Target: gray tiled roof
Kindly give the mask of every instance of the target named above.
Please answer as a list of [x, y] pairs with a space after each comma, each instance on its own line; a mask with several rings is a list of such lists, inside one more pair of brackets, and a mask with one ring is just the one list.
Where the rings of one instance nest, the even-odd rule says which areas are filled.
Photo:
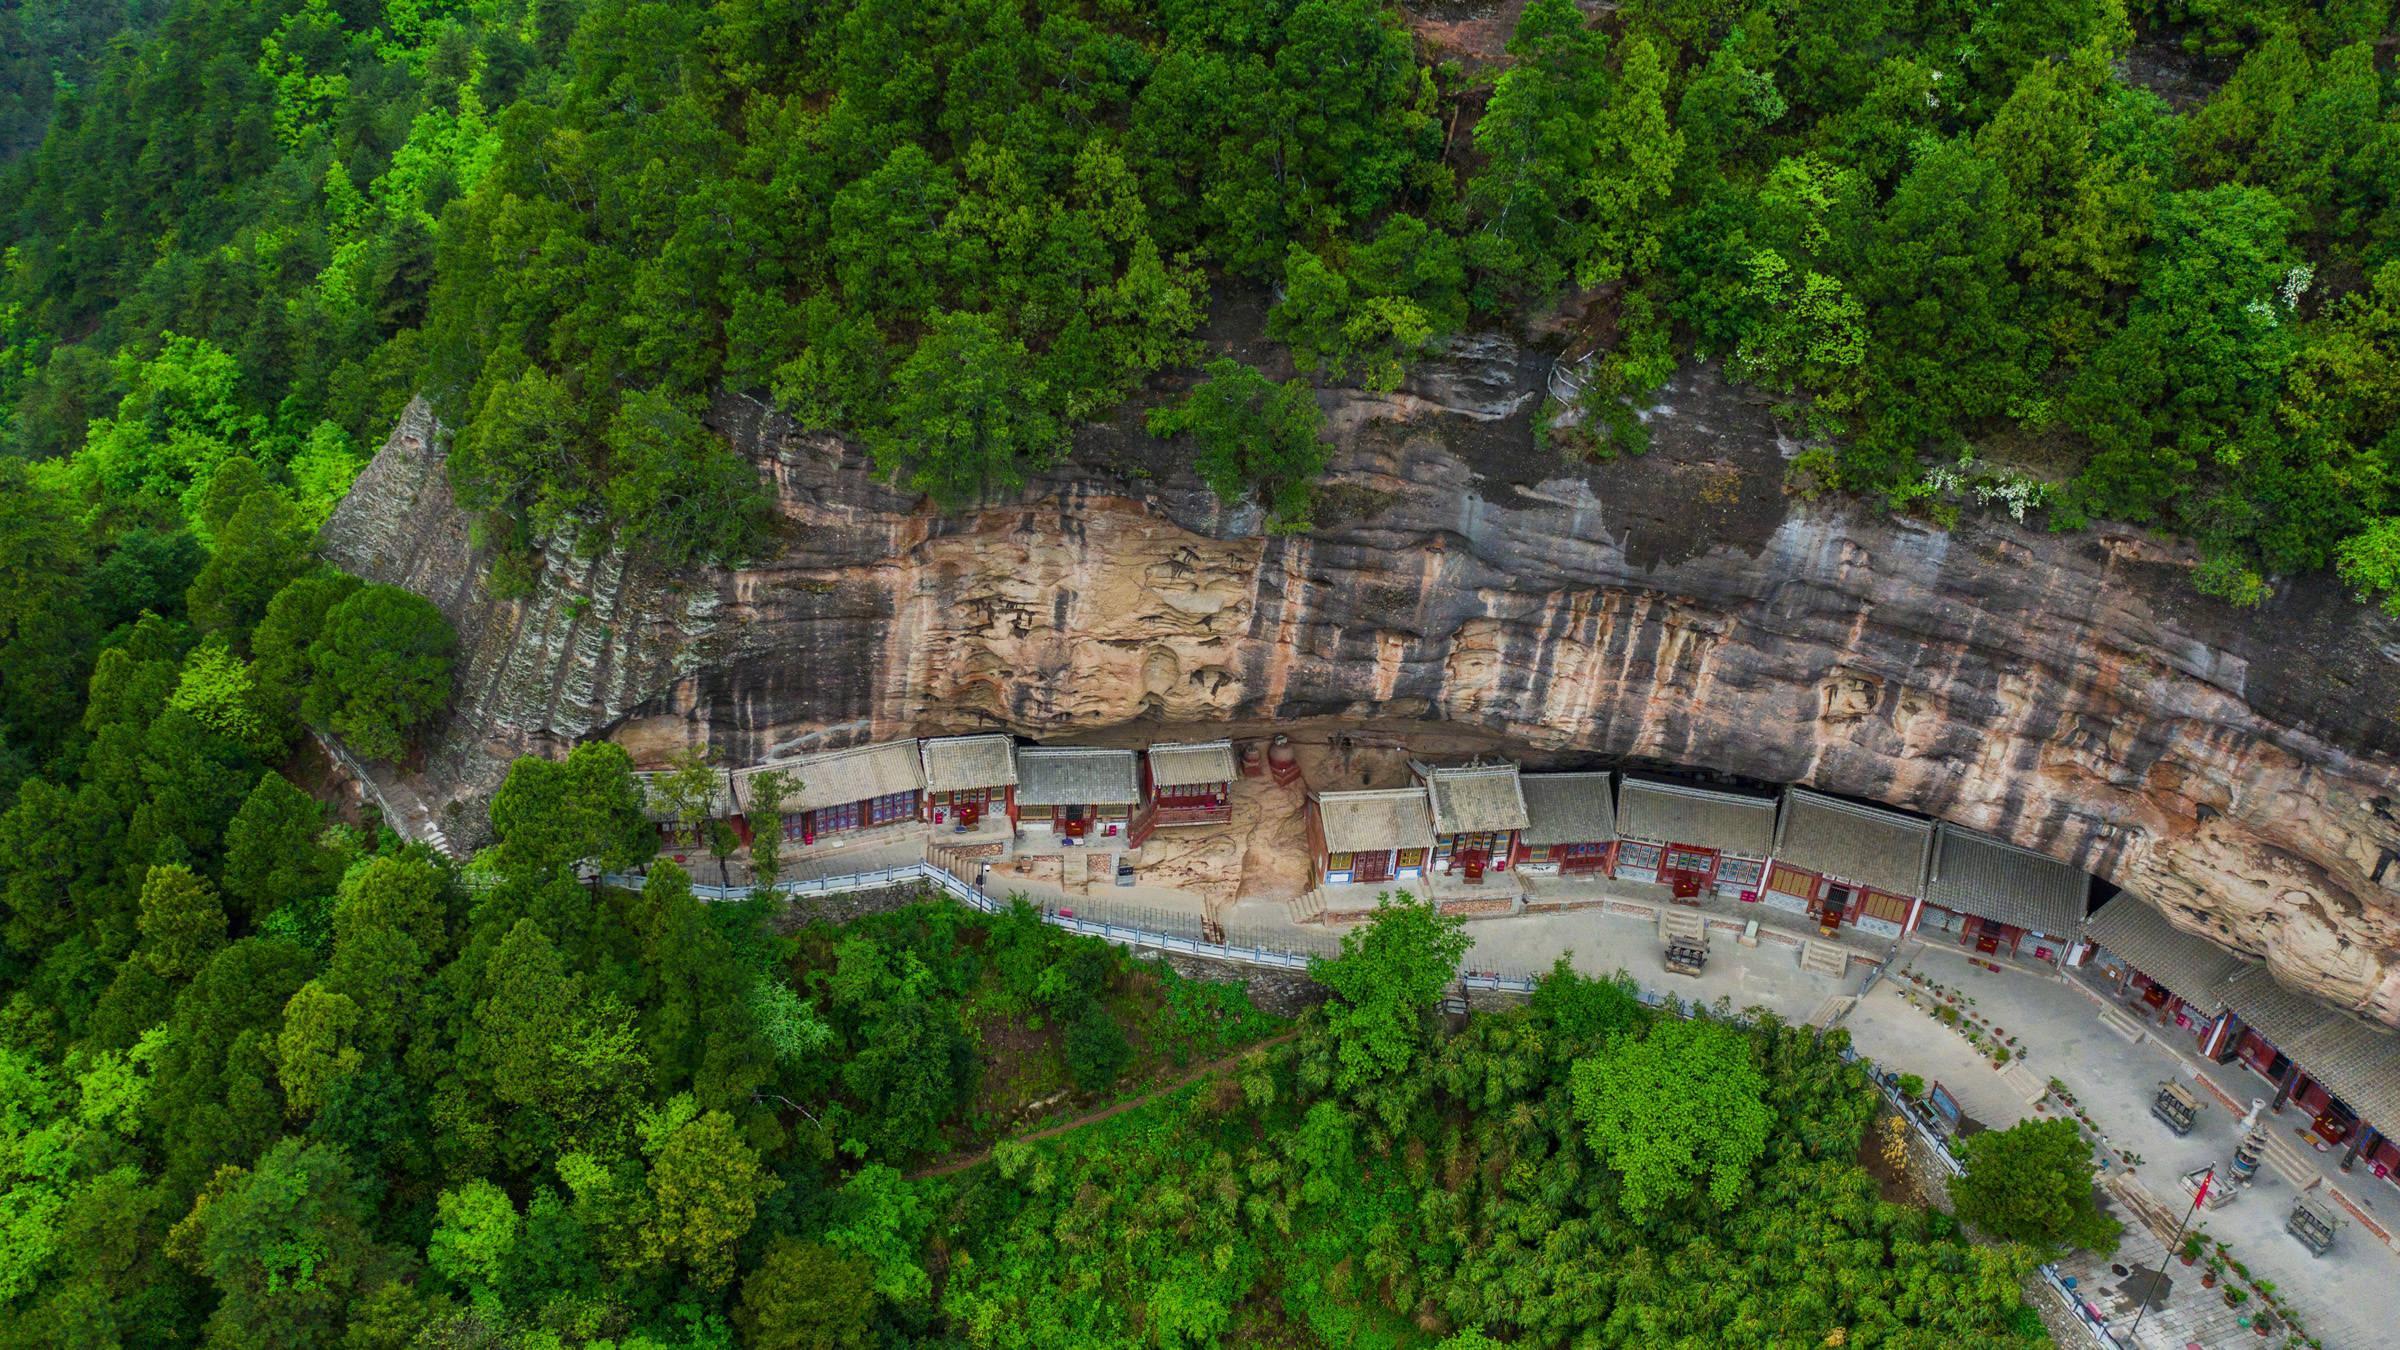
[[2204, 937], [2176, 928], [2160, 911], [2131, 893], [2121, 893], [2101, 907], [2086, 924], [2083, 935], [2190, 1002], [2203, 1005], [2222, 1002], [2221, 986], [2242, 964], [2237, 956]]
[[2370, 1025], [2352, 1016], [2339, 1013], [2302, 1037], [2296, 1046], [2280, 1046], [2288, 1055], [2366, 1121], [2385, 1128], [2400, 1128], [2400, 1033]]
[[2213, 997], [2288, 1055], [2306, 1036], [2342, 1014], [2320, 1001], [2283, 986], [2264, 964], [2245, 963], [2212, 991]]
[[1773, 849], [1777, 811], [1774, 799], [1713, 790], [1655, 780], [1627, 777], [1621, 781], [1616, 801], [1618, 835], [1658, 844], [1686, 844], [1755, 859], [1766, 859]]
[[1433, 826], [1438, 835], [1523, 829], [1528, 822], [1527, 806], [1519, 786], [1519, 770], [1514, 763], [1436, 767], [1414, 766], [1426, 783]]
[[986, 734], [926, 739], [921, 746], [922, 768], [928, 791], [947, 792], [1014, 785], [1017, 781], [1013, 741], [1006, 735]]
[[782, 806], [787, 815], [826, 808], [922, 788], [925, 780], [917, 742], [912, 739], [884, 742], [773, 761], [736, 772], [735, 779], [745, 788], [757, 775], [774, 769], [785, 774], [794, 782]]
[[1195, 786], [1231, 781], [1238, 773], [1231, 743], [1228, 739], [1209, 742], [1153, 745], [1145, 752], [1155, 787]]
[[2091, 877], [2079, 869], [1980, 833], [1944, 823], [1937, 827], [1932, 864], [1925, 884], [1924, 897], [1929, 903], [2044, 934], [2061, 936], [2073, 934], [2084, 920]]
[[1606, 843], [1617, 837], [1609, 773], [1528, 774], [1519, 778], [1529, 820], [1522, 837], [1526, 844], [1539, 847], [1561, 844]]
[[1435, 838], [1426, 791], [1420, 787], [1397, 789], [1319, 793], [1315, 798], [1327, 852], [1338, 853], [1404, 848], [1431, 848]]
[[1787, 791], [1776, 838], [1775, 861], [1902, 896], [1920, 895], [1933, 836], [1930, 822], [1796, 788]]
[[1024, 806], [1093, 805], [1097, 806], [1132, 805], [1140, 801], [1135, 751], [1086, 747], [1028, 747], [1017, 752], [1018, 800]]
[[2385, 1128], [2400, 1128], [2400, 1034], [2367, 1023], [2330, 1004], [2282, 985], [2264, 963], [2243, 963], [2213, 991], [2220, 1002], [2369, 1122]]

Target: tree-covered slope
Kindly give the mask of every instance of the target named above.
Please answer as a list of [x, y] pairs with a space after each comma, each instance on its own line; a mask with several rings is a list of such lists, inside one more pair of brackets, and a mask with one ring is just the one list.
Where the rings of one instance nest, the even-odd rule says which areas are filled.
[[[701, 427], [703, 400], [727, 385], [769, 397], [808, 425], [846, 434], [943, 502], [959, 502], [1061, 454], [1070, 428], [1197, 356], [1189, 337], [1221, 277], [1255, 277], [1278, 291], [1268, 328], [1317, 379], [1387, 385], [1429, 341], [1607, 287], [1585, 418], [1561, 440], [1604, 454], [1639, 446], [1636, 402], [1684, 355], [1724, 357], [1820, 438], [1795, 486], [1868, 492], [1937, 516], [1980, 505], [2069, 527], [2097, 515], [2156, 523], [2202, 541], [2208, 590], [2252, 601], [2277, 573], [2337, 567], [2367, 593], [2400, 579], [2391, 479], [2400, 367], [2400, 143], [2388, 0], [1964, 5], [1903, 0], [1638, 0], [1595, 18], [1562, 0], [1526, 4], [1504, 63], [1461, 63], [1376, 0], [1113, 0], [1109, 3], [654, 3], [184, 0], [98, 57], [6, 180], [11, 249], [0, 307], [0, 399], [17, 452], [50, 458], [102, 441], [101, 463], [53, 473], [98, 512], [118, 507], [133, 454], [153, 495], [189, 489], [229, 443], [313, 499], [331, 493], [409, 393], [428, 391], [458, 433], [457, 484], [505, 543], [604, 533], [667, 557], [735, 559], [767, 546], [755, 479]], [[1304, 522], [1313, 430], [1241, 377], [1214, 401], [1251, 413], [1175, 420], [1222, 491], [1267, 490], [1284, 521]], [[2174, 105], [2124, 73], [2181, 68]]]

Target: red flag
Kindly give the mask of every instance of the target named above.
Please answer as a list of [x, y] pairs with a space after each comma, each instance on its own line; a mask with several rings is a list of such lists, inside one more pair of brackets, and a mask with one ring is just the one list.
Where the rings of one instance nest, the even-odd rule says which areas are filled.
[[2194, 1205], [2199, 1206], [2204, 1205], [2208, 1190], [2213, 1181], [2213, 1166], [2204, 1175], [2195, 1196]]

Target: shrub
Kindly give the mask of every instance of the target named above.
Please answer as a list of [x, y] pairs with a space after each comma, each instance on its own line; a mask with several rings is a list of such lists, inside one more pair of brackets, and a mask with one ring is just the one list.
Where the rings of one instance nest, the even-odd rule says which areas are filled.
[[1132, 1059], [1132, 1049], [1120, 1026], [1104, 1011], [1095, 1006], [1068, 1024], [1066, 1036], [1066, 1057], [1069, 1073], [1078, 1088], [1087, 1092], [1101, 1092], [1114, 1085]]

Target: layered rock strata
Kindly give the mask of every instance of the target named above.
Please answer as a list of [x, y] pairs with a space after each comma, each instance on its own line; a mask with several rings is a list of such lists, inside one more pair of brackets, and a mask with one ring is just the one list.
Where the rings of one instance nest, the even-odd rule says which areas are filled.
[[1646, 457], [1592, 466], [1541, 448], [1532, 429], [1545, 362], [1489, 336], [1423, 366], [1397, 395], [1326, 394], [1336, 469], [1313, 531], [1269, 536], [1252, 509], [1221, 506], [1133, 419], [1087, 432], [1067, 473], [972, 511], [943, 517], [895, 490], [853, 449], [794, 429], [753, 400], [723, 399], [718, 426], [775, 481], [785, 528], [782, 554], [749, 569], [671, 573], [558, 551], [532, 596], [493, 601], [479, 584], [487, 563], [442, 479], [440, 428], [414, 408], [326, 530], [325, 551], [344, 567], [429, 594], [460, 625], [463, 654], [457, 709], [415, 779], [464, 843], [507, 757], [608, 733], [649, 759], [696, 741], [731, 763], [898, 734], [994, 727], [1044, 737], [1140, 739], [1161, 726], [1304, 727], [1326, 737], [1364, 730], [1512, 750], [1538, 762], [1698, 767], [1769, 783], [1802, 783], [1952, 819], [2073, 862], [2157, 901], [2180, 923], [2268, 961], [2283, 978], [2389, 1022], [2400, 1022], [2400, 724], [2400, 627], [2312, 579], [2285, 582], [2261, 609], [2236, 612], [2192, 591], [2186, 551], [2127, 528], [2050, 535], [1982, 517], [1949, 532], [1860, 503], [1786, 495], [1788, 444], [1760, 403], [1701, 366], [1683, 372], [1649, 416], [1657, 445]]

